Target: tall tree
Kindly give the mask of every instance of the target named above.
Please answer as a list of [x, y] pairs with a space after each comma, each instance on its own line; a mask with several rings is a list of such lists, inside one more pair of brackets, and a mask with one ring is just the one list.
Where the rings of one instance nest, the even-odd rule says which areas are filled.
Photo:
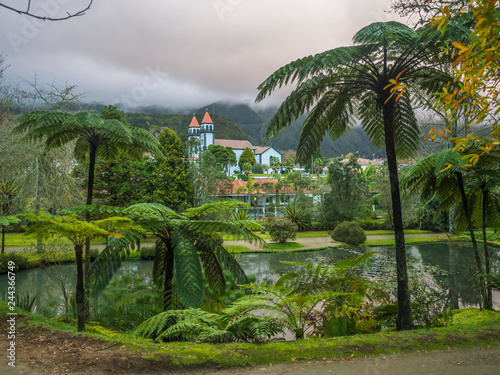
[[236, 155], [231, 147], [225, 147], [218, 145], [209, 145], [206, 152], [211, 153], [215, 158], [215, 160], [219, 166], [226, 171], [227, 167], [236, 165], [237, 163]]
[[190, 164], [188, 172], [188, 181], [193, 192], [193, 206], [196, 207], [215, 201], [222, 199], [220, 197], [229, 194], [233, 185], [232, 180], [219, 166], [213, 154], [205, 152], [200, 155], [197, 161]]
[[94, 190], [94, 200], [106, 205], [124, 207], [138, 203], [144, 203], [151, 200], [154, 190], [154, 185], [151, 180], [151, 176], [154, 168], [152, 160], [147, 155], [141, 161], [129, 160], [125, 158], [109, 161], [98, 161], [96, 164], [96, 175], [100, 177], [95, 181]]
[[103, 229], [107, 222], [115, 222], [120, 221], [127, 222], [131, 222], [130, 219], [115, 217], [91, 222], [77, 220], [76, 215], [52, 217], [41, 211], [38, 215], [31, 213], [24, 215], [30, 220], [35, 223], [27, 230], [26, 234], [35, 233], [39, 233], [45, 236], [54, 236], [70, 240], [74, 246], [75, 255], [77, 266], [76, 303], [77, 303], [78, 331], [85, 331], [85, 317], [86, 315], [84, 289], [83, 254], [84, 245], [90, 240], [97, 237], [122, 236]]
[[[89, 162], [86, 205], [92, 205], [96, 161], [98, 157], [111, 160], [123, 155], [134, 159], [141, 160], [145, 152], [151, 152], [161, 158], [162, 154], [158, 147], [158, 141], [152, 134], [145, 130], [133, 127], [123, 121], [123, 113], [112, 106], [102, 107], [100, 114], [81, 112], [75, 114], [53, 111], [37, 111], [26, 114], [16, 119], [17, 125], [13, 132], [24, 133], [23, 140], [38, 140], [43, 139], [47, 150], [57, 148], [74, 141], [73, 153], [76, 159], [81, 162]], [[85, 270], [86, 278], [89, 274], [90, 264], [90, 242], [86, 242], [85, 251]], [[91, 219], [88, 214], [86, 220]]]
[[367, 183], [361, 172], [361, 167], [357, 160], [359, 155], [357, 153], [349, 155], [344, 163], [342, 157], [336, 158], [330, 163], [328, 176], [327, 180], [332, 192], [325, 196], [325, 206], [326, 210], [325, 217], [329, 225], [336, 225], [344, 221], [350, 221], [366, 212], [368, 203], [367, 198], [368, 189], [367, 188]]
[[306, 161], [317, 150], [327, 132], [334, 140], [344, 134], [356, 116], [373, 144], [379, 148], [385, 146], [390, 175], [391, 193], [395, 228], [398, 312], [397, 329], [410, 329], [413, 325], [409, 295], [406, 255], [400, 199], [397, 157], [409, 157], [417, 150], [419, 142], [419, 132], [411, 101], [411, 91], [434, 92], [445, 77], [437, 67], [440, 63], [437, 58], [434, 38], [423, 37], [405, 25], [396, 22], [372, 23], [354, 35], [354, 46], [338, 48], [297, 60], [277, 70], [260, 85], [257, 101], [261, 101], [276, 89], [291, 82], [296, 82], [297, 86], [282, 104], [269, 124], [266, 135], [267, 140], [286, 127], [301, 114], [310, 111], [303, 124], [297, 153], [299, 160]]
[[5, 249], [5, 231], [7, 226], [14, 223], [18, 222], [13, 214], [15, 213], [15, 207], [18, 206], [18, 202], [21, 190], [20, 186], [12, 179], [0, 179], [0, 224], [2, 236], [1, 241], [1, 253], [4, 253]]
[[242, 167], [245, 163], [249, 163], [253, 166], [256, 162], [255, 155], [251, 148], [250, 147], [246, 147], [240, 157], [238, 161], [238, 165], [242, 171]]
[[447, 38], [451, 39], [451, 43], [447, 45], [447, 50], [453, 52], [453, 81], [443, 88], [439, 94], [442, 108], [452, 120], [450, 125], [459, 118], [455, 115], [465, 108], [469, 125], [478, 125], [479, 133], [472, 127], [468, 128], [469, 132], [466, 137], [458, 137], [453, 135], [449, 138], [456, 144], [457, 149], [464, 150], [470, 147], [469, 140], [475, 140], [482, 145], [474, 153], [468, 154], [469, 166], [478, 162], [480, 156], [498, 147], [500, 135], [499, 115], [500, 111], [500, 102], [498, 93], [500, 81], [500, 0], [480, 0], [469, 2], [464, 10], [468, 12], [472, 30], [466, 41], [455, 38], [450, 31], [450, 24], [458, 18], [465, 16], [461, 10], [443, 7], [440, 14], [433, 18], [431, 24], [436, 26]]
[[[485, 283], [484, 273], [488, 276], [491, 272], [489, 252], [486, 235], [486, 225], [496, 228], [500, 226], [500, 211], [498, 185], [499, 156], [497, 152], [492, 152], [482, 157], [474, 167], [462, 168], [467, 162], [465, 155], [475, 152], [471, 149], [465, 154], [458, 150], [454, 152], [449, 148], [437, 153], [432, 154], [418, 161], [408, 172], [404, 179], [404, 186], [407, 194], [421, 193], [421, 200], [428, 200], [435, 195], [439, 197], [441, 209], [449, 210], [456, 206], [455, 217], [456, 231], [461, 232], [468, 229], [471, 239], [476, 267], [476, 286], [481, 297], [480, 305], [488, 309], [492, 309], [491, 291]], [[483, 233], [483, 257], [479, 252], [478, 242], [473, 227], [482, 227]]]
[[125, 209], [125, 214], [157, 237], [156, 248], [153, 270], [153, 280], [163, 291], [164, 311], [182, 307], [200, 307], [204, 296], [203, 277], [205, 277], [212, 290], [219, 295], [223, 293], [226, 285], [223, 269], [229, 269], [238, 281], [245, 282], [246, 278], [244, 272], [234, 258], [222, 245], [220, 234], [230, 234], [241, 239], [263, 244], [262, 240], [250, 231], [261, 227], [252, 220], [229, 220], [221, 219], [220, 215], [235, 210], [238, 206], [238, 202], [225, 201], [206, 204], [197, 208], [189, 208], [182, 212], [178, 213], [169, 208], [157, 203], [136, 204]]
[[154, 201], [165, 205], [175, 211], [181, 211], [191, 206], [193, 194], [188, 182], [188, 169], [187, 152], [185, 146], [175, 132], [169, 128], [165, 128], [160, 135], [159, 140], [159, 147], [165, 156], [165, 159], [154, 161], [155, 167], [152, 177], [155, 190], [153, 197]]

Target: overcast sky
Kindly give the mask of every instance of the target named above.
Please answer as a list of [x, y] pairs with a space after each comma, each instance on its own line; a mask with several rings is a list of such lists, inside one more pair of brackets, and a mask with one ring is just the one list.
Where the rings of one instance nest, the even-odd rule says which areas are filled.
[[[197, 107], [219, 100], [253, 102], [257, 93], [256, 87], [276, 69], [298, 58], [351, 43], [351, 38], [357, 30], [373, 22], [401, 19], [397, 16], [386, 13], [391, 0], [136, 0], [94, 0], [94, 4], [85, 16], [59, 22], [44, 22], [31, 19], [0, 8], [0, 49], [6, 56], [10, 67], [6, 73], [9, 82], [17, 82], [20, 78], [31, 79], [35, 74], [40, 82], [77, 85], [79, 92], [86, 92], [85, 101], [97, 101], [105, 104], [124, 103], [130, 106], [160, 105], [173, 108]], [[38, 14], [61, 15], [88, 1], [81, 0], [33, 0], [32, 9], [38, 9]], [[266, 104], [275, 104], [281, 99], [279, 94], [267, 99]], [[2, 2], [13, 4], [22, 0], [9, 0]]]

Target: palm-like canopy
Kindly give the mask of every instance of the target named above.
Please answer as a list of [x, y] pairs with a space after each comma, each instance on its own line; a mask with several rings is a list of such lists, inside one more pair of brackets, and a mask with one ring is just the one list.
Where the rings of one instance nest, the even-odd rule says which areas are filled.
[[306, 160], [317, 150], [323, 138], [328, 133], [334, 140], [344, 134], [357, 119], [374, 145], [380, 148], [385, 146], [390, 176], [396, 243], [396, 259], [398, 274], [398, 327], [404, 329], [412, 327], [406, 267], [406, 258], [401, 210], [396, 152], [399, 157], [409, 157], [417, 150], [419, 143], [419, 132], [412, 104], [413, 98], [433, 92], [449, 77], [439, 69], [440, 64], [438, 52], [434, 47], [436, 43], [433, 38], [422, 36], [405, 25], [396, 22], [372, 23], [354, 35], [354, 46], [338, 48], [294, 61], [277, 70], [260, 85], [256, 101], [261, 101], [274, 90], [294, 81], [297, 86], [282, 104], [269, 124], [266, 135], [267, 139], [278, 133], [305, 112], [309, 113], [302, 127], [297, 154], [299, 159]]
[[[310, 113], [303, 124], [297, 154], [298, 159], [307, 160], [317, 149], [327, 132], [334, 140], [343, 134], [358, 120], [375, 146], [381, 148], [385, 147], [384, 121], [389, 114], [392, 118], [391, 123], [395, 137], [394, 142], [399, 157], [412, 156], [419, 144], [419, 132], [412, 105], [412, 94], [430, 93], [449, 77], [439, 69], [441, 63], [437, 58], [437, 51], [431, 47], [435, 45], [407, 26], [396, 22], [385, 23], [374, 23], [360, 30], [354, 37], [355, 46], [338, 48], [294, 61], [277, 70], [260, 85], [256, 101], [261, 101], [276, 89], [293, 82], [297, 84], [296, 88], [284, 101], [271, 121], [267, 130], [266, 139], [271, 138], [305, 112]], [[391, 95], [390, 86], [393, 82], [399, 83], [402, 87], [388, 100]], [[394, 100], [400, 94], [399, 100]]]
[[85, 112], [75, 114], [47, 111], [39, 111], [26, 114], [17, 119], [19, 125], [13, 130], [18, 133], [25, 133], [23, 139], [30, 140], [44, 139], [47, 149], [56, 148], [75, 140], [74, 154], [77, 161], [89, 161], [89, 182], [87, 200], [87, 204], [91, 204], [94, 175], [94, 169], [96, 157], [101, 157], [107, 159], [113, 159], [120, 155], [124, 155], [141, 161], [144, 152], [151, 152], [157, 155], [161, 155], [156, 138], [152, 134], [145, 130], [133, 127], [116, 118], [110, 118], [105, 114], [115, 107], [105, 107], [101, 115]]
[[225, 286], [225, 280], [222, 270], [226, 269], [230, 270], [238, 282], [246, 282], [246, 275], [234, 258], [222, 245], [221, 234], [229, 234], [238, 238], [263, 244], [263, 240], [251, 232], [252, 229], [259, 229], [260, 225], [251, 220], [221, 219], [221, 215], [239, 207], [237, 202], [226, 201], [206, 204], [200, 207], [187, 209], [180, 214], [160, 204], [150, 203], [138, 204], [128, 207], [124, 213], [157, 237], [153, 276], [155, 283], [163, 288], [164, 298], [164, 310], [175, 308], [180, 303], [184, 307], [200, 307], [204, 298], [203, 275], [212, 289], [217, 293], [224, 294]]
[[[478, 149], [472, 145], [463, 152], [458, 150], [446, 149], [428, 156], [418, 161], [408, 172], [404, 179], [403, 185], [406, 194], [421, 193], [421, 201], [426, 201], [436, 196], [440, 199], [440, 209], [449, 210], [457, 206], [455, 213], [455, 226], [458, 232], [468, 230], [471, 237], [479, 280], [479, 286], [485, 307], [491, 309], [492, 305], [491, 289], [489, 287], [486, 294], [481, 274], [490, 274], [489, 254], [486, 235], [486, 226], [493, 228], [500, 228], [500, 199], [498, 170], [500, 166], [500, 160], [498, 152], [493, 151], [485, 155], [473, 166], [463, 169], [468, 163], [467, 154], [474, 154]], [[484, 269], [473, 228], [475, 227], [483, 227]]]

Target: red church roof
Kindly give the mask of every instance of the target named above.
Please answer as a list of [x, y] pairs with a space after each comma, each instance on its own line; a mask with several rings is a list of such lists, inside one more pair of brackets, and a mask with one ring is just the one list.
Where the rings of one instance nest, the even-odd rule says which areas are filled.
[[191, 128], [195, 127], [199, 128], [200, 126], [195, 116], [194, 115], [189, 126]]
[[208, 112], [209, 111], [207, 111], [204, 116], [203, 121], [202, 119], [202, 124], [204, 123], [209, 124], [213, 124], [213, 122]]

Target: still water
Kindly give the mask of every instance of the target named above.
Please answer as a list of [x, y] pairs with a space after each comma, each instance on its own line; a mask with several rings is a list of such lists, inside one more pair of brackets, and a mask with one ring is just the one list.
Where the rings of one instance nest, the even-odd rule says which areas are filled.
[[[474, 268], [472, 249], [467, 246], [440, 244], [407, 245], [410, 267], [414, 269], [420, 269], [422, 273], [427, 272], [427, 266], [434, 266], [444, 271], [441, 275], [432, 274], [434, 280], [443, 290], [454, 307], [473, 306], [477, 304], [477, 300], [469, 267]], [[28, 292], [31, 297], [37, 296], [35, 302], [36, 312], [50, 316], [57, 315], [57, 311], [62, 311], [61, 306], [63, 287], [72, 295], [76, 286], [76, 268], [74, 264], [68, 264], [49, 268], [38, 268], [16, 272], [16, 286], [19, 296], [25, 296]], [[281, 275], [297, 267], [295, 265], [282, 262], [292, 262], [311, 263], [315, 265], [333, 265], [339, 261], [355, 255], [349, 251], [334, 248], [316, 251], [288, 253], [284, 252], [251, 254], [239, 254], [235, 256], [246, 273], [255, 275], [258, 282], [275, 280]], [[363, 272], [367, 276], [380, 277], [394, 267], [393, 256], [394, 248], [386, 247], [373, 248], [379, 255], [366, 263]], [[125, 261], [117, 274], [128, 273], [139, 275], [145, 279], [151, 278], [153, 261]], [[7, 275], [3, 273], [0, 277], [0, 296], [4, 295], [7, 289]], [[498, 260], [493, 260], [494, 269], [498, 270]], [[491, 253], [499, 253], [496, 249]]]

